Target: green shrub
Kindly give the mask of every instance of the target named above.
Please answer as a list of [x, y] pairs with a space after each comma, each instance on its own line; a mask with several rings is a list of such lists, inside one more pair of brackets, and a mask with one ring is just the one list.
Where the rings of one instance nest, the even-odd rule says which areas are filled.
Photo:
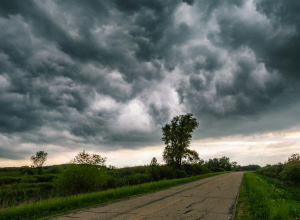
[[22, 177], [22, 178], [20, 182], [21, 183], [29, 183], [29, 178], [27, 173], [25, 173]]
[[160, 179], [171, 179], [176, 178], [176, 174], [174, 172], [174, 168], [170, 167], [172, 166], [165, 165], [163, 165], [159, 167], [160, 175]]
[[29, 175], [34, 175], [36, 173], [35, 169], [28, 167], [24, 168], [21, 172], [22, 176], [23, 175], [26, 173]]
[[2, 184], [6, 184], [17, 183], [21, 181], [21, 178], [19, 177], [4, 176], [2, 176], [4, 177], [0, 177], [0, 185]]
[[124, 181], [129, 185], [135, 185], [144, 183], [149, 182], [150, 182], [151, 179], [149, 175], [147, 174], [142, 174], [138, 173], [136, 174], [128, 175], [124, 177]]
[[199, 164], [184, 164], [184, 169], [188, 175], [198, 175], [203, 174], [210, 173], [210, 170], [207, 168]]
[[271, 172], [267, 171], [263, 173], [265, 174], [264, 175], [268, 177], [275, 178], [277, 177], [277, 174], [275, 172]]
[[183, 178], [187, 176], [187, 173], [183, 170], [176, 170], [174, 171], [176, 178]]
[[217, 168], [216, 171], [219, 172], [224, 172], [227, 171], [223, 168]]
[[284, 165], [283, 170], [279, 175], [280, 178], [286, 181], [288, 181], [292, 182], [296, 184], [300, 184], [300, 161], [296, 160], [288, 162]]
[[58, 175], [56, 174], [45, 174], [43, 175], [36, 175], [33, 177], [37, 179], [37, 182], [50, 182]]
[[106, 183], [107, 179], [106, 172], [105, 168], [102, 168], [98, 166], [93, 165], [83, 164], [77, 165], [73, 164], [68, 166], [68, 167], [64, 172], [56, 178], [54, 182], [54, 186], [59, 194], [64, 196], [67, 195], [72, 195], [94, 191], [98, 191], [102, 189]]
[[108, 176], [107, 178], [107, 182], [105, 186], [106, 189], [115, 188], [121, 187], [127, 185], [125, 182], [125, 180], [123, 178], [114, 176]]
[[279, 163], [276, 165], [275, 171], [277, 176], [283, 171], [284, 165], [285, 164]]
[[42, 182], [40, 183], [22, 183], [18, 184], [18, 187], [21, 188], [35, 188], [48, 189], [52, 189], [53, 187], [53, 183], [46, 182]]
[[51, 167], [48, 171], [48, 173], [53, 174], [61, 174], [63, 170], [60, 166], [55, 166]]
[[161, 179], [160, 174], [160, 167], [158, 166], [149, 166], [147, 170], [148, 175], [149, 174], [152, 181], [159, 181]]

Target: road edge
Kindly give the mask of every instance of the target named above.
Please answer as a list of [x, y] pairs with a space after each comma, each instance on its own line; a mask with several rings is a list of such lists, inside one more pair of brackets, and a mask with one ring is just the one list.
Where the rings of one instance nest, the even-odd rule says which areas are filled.
[[234, 220], [236, 211], [236, 209], [238, 202], [240, 192], [241, 188], [244, 175], [244, 171], [243, 174], [239, 187], [236, 197], [235, 201], [231, 208], [230, 213], [231, 213], [229, 218], [227, 219], [231, 220]]

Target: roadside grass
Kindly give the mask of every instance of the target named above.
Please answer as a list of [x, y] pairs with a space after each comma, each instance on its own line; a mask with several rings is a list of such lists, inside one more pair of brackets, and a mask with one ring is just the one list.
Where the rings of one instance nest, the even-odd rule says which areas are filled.
[[[249, 172], [245, 172], [243, 179], [241, 193], [240, 195], [237, 213], [235, 219], [258, 219], [279, 220], [300, 219], [300, 201], [299, 197], [300, 191], [300, 186], [291, 185], [283, 183], [277, 180], [270, 178], [255, 173]], [[243, 218], [242, 216], [246, 216]]]
[[134, 186], [130, 186], [107, 190], [107, 191], [83, 194], [67, 197], [60, 197], [42, 201], [30, 204], [17, 206], [11, 208], [0, 210], [0, 219], [4, 220], [21, 219], [40, 219], [67, 213], [91, 207], [98, 205], [116, 201], [119, 200], [160, 190], [183, 184], [202, 179], [222, 174], [229, 173], [230, 171], [225, 172], [212, 173], [189, 177], [185, 178], [168, 180], [164, 180], [156, 182], [152, 182]]
[[243, 177], [242, 183], [238, 200], [238, 204], [237, 205], [235, 215], [235, 220], [252, 220], [253, 218], [252, 214], [251, 213], [249, 207], [250, 205], [248, 200], [247, 197], [246, 191], [247, 187], [247, 183]]

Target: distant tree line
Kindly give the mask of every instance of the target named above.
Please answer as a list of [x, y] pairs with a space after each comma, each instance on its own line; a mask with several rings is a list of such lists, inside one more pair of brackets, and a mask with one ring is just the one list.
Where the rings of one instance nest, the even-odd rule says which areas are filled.
[[[189, 114], [177, 116], [172, 119], [170, 123], [162, 127], [162, 140], [166, 145], [162, 153], [164, 164], [159, 164], [155, 156], [153, 157], [149, 165], [122, 168], [118, 169], [111, 165], [107, 167], [105, 163], [107, 158], [97, 154], [90, 154], [84, 150], [80, 152], [71, 160], [66, 164], [58, 166], [47, 167], [45, 172], [44, 166], [47, 159], [48, 153], [41, 151], [36, 152], [30, 159], [33, 164], [31, 167], [22, 167], [20, 170], [22, 178], [7, 177], [4, 181], [21, 181], [25, 183], [45, 179], [54, 182], [46, 186], [52, 188], [57, 195], [64, 196], [96, 191], [125, 186], [139, 184], [167, 179], [181, 178], [196, 175], [204, 174], [212, 172], [219, 172], [237, 170], [254, 170], [260, 168], [258, 165], [239, 166], [236, 162], [230, 162], [229, 158], [225, 156], [218, 158], [209, 159], [206, 161], [200, 158], [198, 153], [194, 150], [189, 149], [193, 131], [200, 125], [190, 112]], [[5, 167], [2, 171], [9, 171]]]
[[300, 154], [297, 153], [290, 156], [286, 162], [282, 163], [280, 162], [274, 165], [270, 165], [268, 164], [264, 167], [256, 171], [257, 173], [270, 177], [279, 179], [285, 181], [295, 184], [300, 184]]
[[258, 165], [251, 164], [247, 166], [239, 166], [238, 169], [246, 171], [254, 171], [262, 168]]

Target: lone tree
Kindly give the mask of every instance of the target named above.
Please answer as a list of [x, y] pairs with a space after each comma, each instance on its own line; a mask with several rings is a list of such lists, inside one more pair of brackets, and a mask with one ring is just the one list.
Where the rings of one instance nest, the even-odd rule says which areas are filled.
[[32, 158], [29, 160], [33, 162], [33, 166], [38, 168], [42, 168], [42, 167], [47, 159], [47, 155], [49, 154], [43, 151], [39, 151], [37, 152], [36, 153], [36, 154], [30, 157]]
[[156, 157], [153, 157], [150, 163], [151, 168], [152, 167], [159, 166], [159, 162], [158, 164]]
[[105, 163], [107, 158], [105, 157], [101, 157], [100, 155], [94, 154], [90, 154], [84, 150], [83, 152], [79, 152], [75, 158], [68, 163], [75, 164], [81, 164], [98, 165], [105, 166]]
[[166, 124], [162, 129], [163, 135], [162, 140], [166, 145], [166, 146], [163, 152], [163, 159], [167, 164], [175, 166], [177, 169], [181, 169], [183, 159], [187, 159], [189, 161], [194, 161], [199, 160], [199, 156], [197, 152], [193, 150], [188, 149], [188, 147], [192, 138], [192, 132], [197, 128], [199, 124], [196, 118], [193, 118], [193, 116], [190, 112], [189, 114], [177, 116], [173, 118], [170, 124]]

